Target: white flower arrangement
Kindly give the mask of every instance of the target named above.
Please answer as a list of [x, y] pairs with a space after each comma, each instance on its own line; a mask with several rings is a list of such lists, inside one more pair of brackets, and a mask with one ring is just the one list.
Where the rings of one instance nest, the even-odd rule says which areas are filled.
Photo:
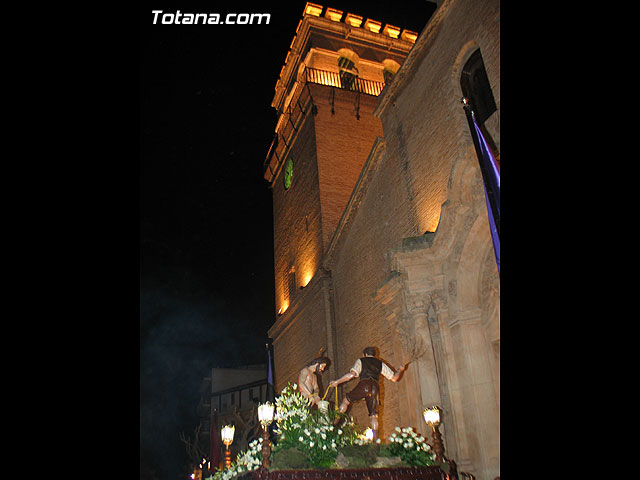
[[329, 468], [336, 456], [338, 449], [343, 446], [352, 444], [355, 437], [355, 426], [352, 418], [347, 418], [341, 429], [332, 425], [327, 416], [311, 410], [309, 403], [297, 389], [297, 384], [288, 384], [276, 399], [277, 427], [275, 431], [278, 435], [278, 439], [274, 452], [294, 448], [302, 452], [308, 457], [311, 464], [317, 467]]
[[262, 449], [262, 438], [258, 438], [250, 443], [246, 452], [240, 452], [236, 458], [235, 462], [231, 464], [229, 469], [216, 472], [213, 476], [208, 479], [217, 480], [230, 480], [245, 472], [256, 470], [261, 466], [262, 460], [261, 447]]
[[431, 452], [431, 446], [426, 443], [426, 439], [421, 435], [413, 431], [412, 427], [404, 427], [406, 428], [395, 427], [395, 431], [389, 438], [389, 442], [400, 444], [406, 449], [414, 449], [417, 451]]
[[307, 447], [312, 448], [315, 446], [324, 450], [330, 448], [336, 450], [337, 446], [335, 436], [330, 435], [330, 432], [333, 432], [335, 428], [331, 425], [319, 425], [311, 430], [305, 428], [298, 437], [299, 445], [303, 449]]
[[310, 414], [310, 410], [308, 402], [297, 390], [297, 384], [289, 384], [282, 390], [281, 395], [276, 398], [276, 408], [275, 419], [277, 426], [275, 433], [280, 434], [286, 434], [290, 430], [298, 430], [306, 421]]
[[392, 452], [401, 456], [403, 460], [415, 465], [429, 465], [435, 463], [435, 455], [431, 447], [423, 436], [413, 431], [412, 427], [404, 427], [406, 428], [395, 427], [395, 431], [389, 438], [389, 445]]

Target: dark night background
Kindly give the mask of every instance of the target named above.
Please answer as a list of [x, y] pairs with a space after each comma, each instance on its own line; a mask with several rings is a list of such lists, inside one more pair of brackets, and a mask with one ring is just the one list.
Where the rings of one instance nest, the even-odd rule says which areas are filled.
[[[187, 457], [178, 433], [191, 434], [198, 421], [196, 414], [200, 384], [211, 368], [266, 362], [267, 331], [274, 319], [273, 238], [271, 193], [262, 175], [262, 165], [274, 133], [276, 114], [271, 105], [275, 84], [306, 2], [141, 2], [139, 23], [140, 249], [140, 478], [173, 480], [186, 477]], [[421, 33], [436, 5], [428, 1], [394, 1], [314, 2]], [[271, 13], [269, 25], [153, 25], [152, 9], [168, 12], [211, 13]]]

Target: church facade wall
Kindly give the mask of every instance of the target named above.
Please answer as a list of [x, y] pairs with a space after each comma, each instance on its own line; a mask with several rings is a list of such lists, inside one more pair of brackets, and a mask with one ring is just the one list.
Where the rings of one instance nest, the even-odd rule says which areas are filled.
[[[418, 42], [392, 86], [383, 96], [377, 112], [383, 124], [384, 148], [372, 178], [365, 186], [348, 226], [342, 230], [340, 245], [332, 253], [331, 269], [334, 280], [338, 361], [340, 370], [346, 371], [365, 345], [379, 346], [381, 356], [398, 368], [404, 361], [413, 360], [400, 384], [385, 382], [380, 434], [387, 436], [395, 425], [410, 425], [425, 433], [421, 410], [434, 403], [444, 407], [443, 433], [448, 454], [479, 478], [494, 479], [499, 473], [499, 283], [489, 232], [482, 180], [461, 101], [460, 72], [465, 60], [480, 47], [487, 71], [499, 112], [499, 5], [497, 1], [476, 2], [461, 0], [443, 3], [425, 42]], [[363, 406], [353, 411], [366, 423], [366, 411]], [[499, 129], [492, 131], [499, 145]]]
[[[284, 192], [280, 178], [273, 184], [276, 285], [276, 306], [288, 305], [290, 295], [295, 295], [295, 304], [281, 312], [270, 332], [274, 346], [277, 391], [296, 378], [299, 370], [322, 347], [334, 363], [322, 378], [323, 384], [346, 373], [367, 345], [377, 346], [380, 356], [396, 369], [410, 360], [410, 366], [398, 384], [382, 380], [380, 436], [389, 436], [395, 426], [411, 426], [432, 439], [422, 418], [422, 409], [435, 403], [443, 408], [442, 434], [448, 456], [480, 480], [492, 480], [499, 475], [499, 391], [500, 339], [499, 279], [492, 247], [481, 174], [461, 101], [460, 79], [464, 63], [479, 47], [498, 110], [484, 124], [499, 147], [500, 77], [499, 1], [449, 0], [441, 3], [402, 66], [380, 97], [361, 98], [359, 120], [356, 115], [353, 93], [316, 85], [311, 92], [318, 111], [306, 120], [291, 153], [297, 160], [292, 190]], [[359, 425], [368, 425], [367, 410], [361, 401], [350, 410]], [[295, 271], [297, 286], [292, 293], [286, 288], [292, 266]], [[353, 381], [340, 386], [340, 399], [356, 385]]]

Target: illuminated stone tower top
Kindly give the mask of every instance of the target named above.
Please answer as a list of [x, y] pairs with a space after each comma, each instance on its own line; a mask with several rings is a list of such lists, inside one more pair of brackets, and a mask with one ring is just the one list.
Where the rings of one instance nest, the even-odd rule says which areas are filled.
[[291, 132], [287, 131], [286, 124], [294, 122], [296, 101], [300, 99], [301, 91], [307, 83], [331, 86], [375, 96], [380, 94], [385, 84], [389, 82], [414, 44], [418, 36], [416, 32], [388, 24], [384, 25], [379, 21], [327, 7], [323, 10], [323, 6], [307, 2], [297, 28], [275, 86], [275, 93], [271, 105], [278, 110], [278, 121], [275, 129], [279, 149], [274, 144], [265, 163], [265, 179], [272, 182], [282, 166], [282, 153]]

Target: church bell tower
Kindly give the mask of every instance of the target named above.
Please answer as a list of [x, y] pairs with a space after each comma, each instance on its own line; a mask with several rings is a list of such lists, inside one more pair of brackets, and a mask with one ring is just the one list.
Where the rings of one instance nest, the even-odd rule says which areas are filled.
[[274, 227], [275, 322], [269, 332], [274, 344], [274, 357], [276, 368], [276, 390], [280, 391], [288, 381], [295, 381], [298, 370], [321, 351], [335, 362], [336, 356], [333, 305], [335, 301], [330, 271], [323, 267], [323, 261], [364, 165], [377, 138], [383, 136], [382, 123], [373, 113], [380, 93], [393, 78], [417, 38], [417, 33], [354, 14], [307, 2], [282, 67], [271, 105], [278, 111], [275, 135], [264, 163], [264, 176], [272, 190]]

